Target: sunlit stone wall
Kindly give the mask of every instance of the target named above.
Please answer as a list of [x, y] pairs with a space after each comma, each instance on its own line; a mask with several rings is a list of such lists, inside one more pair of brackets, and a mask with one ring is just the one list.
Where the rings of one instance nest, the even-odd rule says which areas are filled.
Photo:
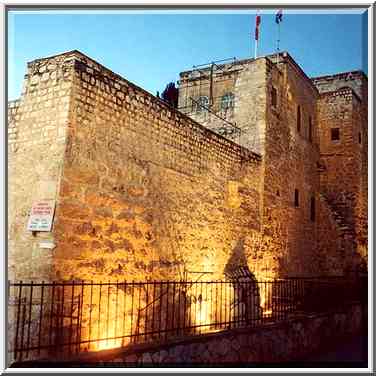
[[[228, 135], [227, 138], [232, 138], [250, 150], [258, 152], [263, 156], [262, 181], [263, 186], [262, 207], [262, 235], [257, 243], [259, 246], [252, 266], [258, 266], [254, 272], [258, 279], [271, 278], [282, 276], [320, 274], [320, 257], [317, 253], [317, 222], [310, 219], [311, 197], [318, 201], [319, 185], [319, 174], [317, 168], [319, 153], [317, 130], [316, 102], [319, 94], [311, 81], [287, 53], [233, 62], [214, 67], [211, 81], [209, 68], [180, 73], [179, 102], [188, 114], [201, 123], [218, 132], [220, 120], [213, 115], [188, 105], [190, 97], [197, 99], [203, 95], [209, 96], [211, 87], [215, 99], [230, 91], [234, 94], [234, 105], [224, 114], [217, 102], [213, 104], [212, 109], [219, 116], [234, 123], [241, 131], [240, 136]], [[297, 127], [297, 106], [301, 106], [301, 123], [299, 131]], [[295, 189], [299, 190], [299, 207], [295, 207], [294, 198]], [[311, 118], [311, 132], [309, 128], [309, 118]]]
[[260, 157], [209, 131], [183, 115], [171, 109], [158, 99], [77, 52], [75, 56], [71, 118], [65, 155], [59, 201], [55, 222], [58, 245], [54, 253], [54, 268], [58, 279], [130, 280], [165, 279], [197, 278], [197, 272], [205, 271], [210, 279], [224, 278], [223, 272], [232, 255], [240, 248], [239, 255], [232, 258], [232, 262], [247, 262], [247, 256], [254, 248], [254, 234], [260, 230]]
[[[319, 124], [330, 111], [331, 99], [322, 98], [320, 118], [316, 114], [316, 93], [308, 79], [287, 54], [277, 67], [267, 57], [252, 61], [234, 81], [232, 72], [217, 94], [222, 95], [232, 88], [239, 92], [238, 101], [228, 115], [241, 120], [246, 142], [238, 144], [215, 133], [77, 51], [53, 57], [35, 60], [29, 64], [23, 93], [19, 101], [9, 104], [9, 278], [26, 280], [95, 281], [197, 280], [202, 281], [229, 279], [241, 267], [249, 270], [251, 278], [264, 280], [286, 275], [332, 274], [343, 271], [341, 250], [346, 240], [339, 238], [338, 219], [321, 193], [318, 177], [322, 167], [318, 162]], [[116, 322], [122, 317], [124, 325], [118, 336], [128, 334], [130, 321], [147, 319], [129, 309], [110, 311], [96, 299], [75, 290], [70, 298], [83, 301], [82, 339], [111, 336], [117, 333]], [[355, 214], [362, 219], [357, 222], [358, 249], [366, 254], [366, 140], [365, 145], [352, 153], [355, 178], [351, 182], [355, 196]], [[46, 233], [26, 231], [26, 225], [32, 203], [43, 198], [56, 200], [56, 210], [52, 230]], [[196, 324], [209, 324], [220, 307], [213, 312], [209, 296], [190, 291], [186, 297], [192, 302], [200, 301], [200, 307], [192, 319]], [[354, 96], [343, 99], [354, 111], [345, 115], [353, 125], [359, 123], [364, 111]], [[107, 291], [107, 302], [129, 302], [133, 297], [128, 289], [112, 288]], [[271, 292], [261, 286], [255, 306], [263, 308], [270, 299]], [[103, 344], [95, 343], [96, 349], [120, 346], [125, 341], [117, 339]], [[297, 105], [302, 107], [301, 129], [297, 131]], [[151, 297], [144, 291], [139, 300], [143, 308]], [[310, 199], [315, 198], [315, 219], [311, 218]], [[171, 316], [161, 308], [162, 321], [167, 324]], [[294, 204], [294, 189], [299, 189], [299, 207]], [[112, 324], [104, 328], [98, 313]], [[277, 104], [272, 104], [272, 89], [277, 92]], [[312, 137], [309, 136], [309, 116], [312, 120]], [[340, 181], [327, 174], [335, 183]], [[88, 318], [93, 309], [97, 312]]]
[[[130, 281], [163, 280], [225, 280], [225, 270], [253, 263], [252, 254], [257, 245], [255, 240], [260, 228], [260, 157], [207, 130], [190, 119], [170, 108], [158, 99], [82, 55], [76, 53], [72, 92], [71, 121], [64, 161], [59, 199], [55, 220], [57, 248], [54, 252], [54, 272], [58, 280]], [[213, 312], [209, 312], [209, 297], [201, 293], [200, 311], [190, 319], [198, 325], [210, 322]], [[111, 326], [108, 334], [97, 322], [98, 317], [93, 314], [91, 329], [88, 325], [82, 334], [86, 338], [90, 329], [92, 338], [111, 336], [115, 329]], [[143, 324], [143, 313], [132, 312], [128, 303], [126, 324], [137, 319]], [[115, 289], [111, 294], [112, 301], [116, 295], [131, 302], [130, 292]], [[138, 305], [145, 307], [150, 296], [142, 294]], [[160, 319], [165, 323], [170, 319], [163, 306]], [[200, 293], [190, 292], [188, 297], [192, 302], [198, 299]], [[102, 305], [101, 317], [107, 317], [106, 306]], [[112, 326], [116, 319], [113, 309], [110, 313]], [[125, 343], [115, 341], [107, 346], [114, 347]], [[123, 318], [124, 313], [120, 309], [117, 314]], [[98, 349], [106, 346], [98, 343]], [[88, 323], [87, 313], [84, 322]], [[93, 301], [95, 307], [99, 302]]]
[[[11, 158], [11, 264], [17, 269], [12, 278], [27, 280], [90, 281], [203, 280], [224, 279], [240, 266], [245, 267], [252, 263], [259, 244], [261, 183], [260, 178], [261, 157], [206, 129], [151, 95], [79, 53], [74, 51], [55, 57], [30, 62], [24, 97], [11, 108], [10, 140]], [[112, 324], [121, 316], [126, 319], [124, 330], [117, 335], [127, 335], [129, 320], [141, 319], [129, 309], [108, 312], [105, 304], [101, 306], [96, 295], [91, 300], [78, 289], [65, 288], [64, 299], [73, 313], [77, 314], [78, 306], [70, 301], [82, 301], [81, 339], [113, 336], [116, 329]], [[32, 203], [37, 199], [55, 199], [56, 207], [52, 231], [45, 233], [26, 231], [26, 224]], [[210, 322], [209, 297], [201, 294], [202, 310], [191, 319], [199, 324]], [[108, 289], [107, 301], [132, 299], [127, 290]], [[61, 341], [72, 334], [68, 316], [62, 320]], [[98, 316], [110, 318], [111, 326], [104, 328]], [[21, 188], [22, 179], [29, 177], [32, 186]], [[34, 259], [33, 243], [43, 258]], [[150, 297], [144, 294], [138, 304], [144, 306]], [[113, 347], [126, 343], [115, 340], [105, 346]], [[42, 248], [41, 240], [48, 240], [51, 248]], [[14, 252], [20, 252], [25, 261], [20, 263]], [[168, 322], [169, 318], [163, 310], [162, 321]], [[188, 299], [198, 300], [191, 292]]]
[[[317, 252], [317, 205], [319, 190], [319, 176], [317, 165], [319, 158], [319, 150], [317, 134], [318, 128], [316, 110], [317, 91], [307, 76], [288, 54], [284, 53], [281, 57], [271, 56], [267, 61], [267, 103], [265, 139], [264, 202], [263, 232], [265, 239], [269, 239], [269, 250], [276, 259], [275, 267], [277, 276], [298, 276], [321, 275], [320, 262], [320, 256]], [[311, 203], [313, 199], [315, 207], [315, 218], [311, 218]], [[298, 106], [300, 110], [300, 127], [298, 123]], [[276, 98], [273, 104], [273, 90]]]
[[33, 233], [27, 230], [27, 224], [31, 208], [34, 202], [44, 199], [57, 200], [66, 143], [66, 131], [69, 120], [69, 106], [71, 93], [72, 67], [69, 56], [62, 55], [47, 59], [37, 60], [28, 64], [21, 97], [18, 101], [10, 102], [8, 110], [8, 241], [8, 279], [13, 280], [49, 280], [51, 271], [53, 251], [41, 247], [41, 242], [54, 243], [54, 228], [49, 232]]
[[[53, 200], [57, 202], [66, 142], [66, 131], [69, 124], [69, 107], [71, 95], [72, 71], [73, 66], [68, 55], [60, 55], [49, 59], [36, 60], [28, 64], [21, 96], [17, 101], [10, 102], [8, 108], [8, 245], [7, 249], [8, 273], [7, 277], [12, 282], [21, 280], [25, 283], [32, 281], [50, 281], [55, 278], [52, 270], [55, 241], [55, 225], [50, 232], [32, 232], [26, 229], [32, 204], [40, 200]], [[28, 331], [24, 326], [24, 333], [19, 329], [18, 347], [22, 336], [25, 344], [40, 335], [48, 339], [48, 328], [40, 330], [37, 324], [41, 313], [33, 304], [41, 299], [41, 289], [24, 287], [21, 291], [13, 287], [9, 289], [8, 312], [8, 349], [14, 349], [17, 323], [28, 325]], [[32, 304], [26, 309], [26, 302], [31, 300]], [[44, 296], [46, 307], [48, 299]]]

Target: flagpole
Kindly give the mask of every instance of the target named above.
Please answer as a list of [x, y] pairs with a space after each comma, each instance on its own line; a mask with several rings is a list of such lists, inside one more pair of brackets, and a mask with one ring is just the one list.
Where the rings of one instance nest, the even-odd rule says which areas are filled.
[[278, 32], [277, 47], [277, 51], [279, 55], [280, 47], [279, 49], [280, 43], [280, 21], [278, 24]]
[[280, 47], [279, 49], [280, 41], [280, 21], [277, 25], [278, 29], [277, 45], [277, 66], [279, 63], [279, 59]]
[[277, 33], [277, 66], [279, 62], [280, 48], [280, 24], [282, 21], [282, 9], [279, 9], [276, 15], [276, 21], [278, 29]]
[[255, 53], [254, 57], [256, 60], [257, 56], [258, 45], [259, 33], [259, 28], [261, 21], [260, 12], [258, 9], [256, 13], [255, 24]]

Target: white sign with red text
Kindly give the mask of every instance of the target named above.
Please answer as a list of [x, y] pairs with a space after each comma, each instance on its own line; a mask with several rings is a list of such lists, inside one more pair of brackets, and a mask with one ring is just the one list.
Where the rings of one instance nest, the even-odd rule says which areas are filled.
[[47, 232], [51, 231], [54, 213], [55, 207], [55, 200], [39, 200], [41, 201], [34, 202], [30, 213], [29, 220], [27, 226], [27, 230], [32, 231], [43, 231]]

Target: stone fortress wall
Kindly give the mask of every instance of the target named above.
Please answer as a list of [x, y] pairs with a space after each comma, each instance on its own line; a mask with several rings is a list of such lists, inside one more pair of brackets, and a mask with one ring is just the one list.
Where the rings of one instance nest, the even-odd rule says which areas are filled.
[[[341, 275], [356, 268], [367, 259], [367, 124], [364, 86], [353, 85], [362, 98], [350, 87], [340, 86], [331, 92], [319, 79], [310, 80], [288, 54], [245, 60], [218, 68], [209, 85], [210, 76], [184, 71], [180, 77], [179, 111], [79, 52], [72, 51], [58, 55], [29, 62], [21, 99], [9, 103], [8, 114], [9, 207], [8, 214], [8, 277], [10, 281], [67, 281], [74, 282], [161, 281], [228, 280], [241, 268], [248, 271], [251, 278], [261, 281], [290, 276]], [[65, 291], [63, 286], [60, 299], [72, 302], [77, 296], [82, 300], [83, 308], [81, 340], [103, 335], [100, 317], [106, 317], [110, 323], [110, 336], [116, 334], [116, 323], [122, 314], [124, 322], [133, 322], [147, 313], [134, 314], [130, 308], [109, 313], [100, 302], [100, 291], [89, 304], [82, 296]], [[32, 205], [38, 200], [51, 200], [56, 204], [51, 232], [29, 231], [27, 225]], [[16, 333], [16, 307], [30, 290], [16, 296], [17, 289], [11, 289], [9, 304], [9, 333]], [[107, 302], [131, 301], [130, 291], [117, 289], [108, 293]], [[202, 111], [190, 98], [199, 99], [202, 95], [217, 98], [209, 106], [212, 112]], [[68, 322], [43, 335], [71, 336]], [[270, 290], [260, 287], [257, 306], [264, 308], [271, 295]], [[40, 312], [30, 310], [31, 335], [35, 335]], [[199, 298], [205, 308], [209, 306], [210, 297], [202, 293]], [[340, 140], [331, 140], [332, 128], [339, 128]], [[147, 306], [148, 296], [139, 295], [139, 305]], [[161, 317], [168, 323], [168, 311], [161, 306]], [[226, 132], [232, 122], [240, 132]], [[199, 324], [202, 318], [199, 314], [192, 319]], [[222, 311], [223, 307], [216, 307], [212, 315]], [[14, 349], [13, 338], [11, 334], [9, 347]], [[36, 292], [32, 299], [41, 299]]]
[[[18, 206], [10, 206], [10, 223], [16, 233], [33, 240], [33, 247], [42, 255], [49, 255], [49, 271], [42, 275], [41, 270], [48, 269], [44, 262], [30, 264], [31, 245], [27, 242], [21, 242], [11, 233], [13, 251], [26, 259], [23, 267], [11, 254], [9, 268], [18, 268], [16, 276], [25, 280], [38, 277], [61, 280], [180, 279], [187, 270], [211, 272], [210, 279], [223, 278], [223, 272], [230, 259], [234, 262], [241, 256], [232, 256], [239, 242], [247, 247], [260, 232], [261, 157], [206, 129], [189, 118], [170, 108], [160, 100], [111, 72], [77, 51], [55, 57], [37, 60], [30, 64], [25, 93], [18, 108], [18, 113], [29, 110], [33, 115], [33, 108], [24, 107], [30, 100], [30, 81], [35, 82], [35, 90], [64, 85], [57, 98], [64, 93], [68, 107], [61, 109], [57, 106], [43, 110], [52, 118], [62, 118], [59, 154], [42, 160], [53, 165], [55, 180], [49, 183], [56, 199], [56, 209], [52, 233], [29, 234], [26, 230], [28, 210], [24, 209], [21, 218]], [[12, 177], [22, 180], [24, 166], [31, 175], [36, 168], [42, 174], [45, 167], [30, 158], [30, 165], [25, 165], [25, 157], [16, 148], [9, 153]], [[15, 180], [11, 179], [9, 189], [11, 198], [29, 208], [36, 197], [32, 189], [23, 190], [22, 200]], [[53, 143], [41, 133], [42, 146], [39, 150], [31, 141], [28, 151], [38, 154], [38, 160], [48, 153]], [[30, 128], [30, 123], [21, 118], [17, 122], [11, 121], [10, 130]], [[48, 238], [57, 246], [52, 250], [38, 249], [41, 239]], [[69, 72], [69, 81], [55, 81], [59, 71]], [[14, 139], [15, 144], [22, 141], [19, 131]], [[57, 132], [60, 128], [58, 122], [51, 131]], [[28, 272], [27, 267], [34, 269], [32, 274]]]
[[[226, 268], [246, 265], [258, 279], [291, 275], [341, 274], [345, 269], [345, 259], [354, 267], [358, 256], [350, 240], [356, 236], [346, 232], [327, 192], [338, 189], [343, 180], [332, 177], [323, 152], [328, 130], [335, 123], [326, 114], [345, 111], [349, 132], [357, 133], [361, 118], [365, 146], [367, 142], [364, 112], [365, 106], [352, 91], [345, 95], [346, 88], [337, 90], [336, 95], [320, 93], [319, 79], [310, 80], [288, 54], [257, 58], [225, 65], [215, 72], [213, 85], [208, 85], [208, 73], [183, 72], [180, 77], [179, 112], [159, 100], [76, 50], [65, 54], [29, 62], [23, 94], [18, 102], [9, 105], [9, 279], [110, 280], [181, 279], [189, 270], [209, 272], [208, 279], [223, 279]], [[350, 191], [353, 215], [347, 225], [357, 230], [362, 258], [366, 255], [366, 148], [356, 149], [349, 137], [345, 152], [351, 151], [351, 183], [346, 185]], [[52, 233], [25, 231], [31, 204], [42, 197], [57, 200]], [[212, 110], [242, 130], [240, 135], [229, 134], [225, 137], [217, 134], [220, 118], [189, 104], [190, 99], [209, 94], [210, 89], [214, 98]], [[229, 93], [233, 93], [233, 101], [224, 111], [220, 98]], [[52, 251], [40, 247], [44, 239], [56, 245]], [[300, 124], [298, 128], [298, 106], [300, 106]]]
[[[79, 278], [146, 280], [180, 279], [189, 270], [212, 272], [211, 278], [223, 278], [223, 272], [240, 238], [259, 229], [260, 193], [261, 187], [259, 181], [260, 157], [211, 132], [185, 116], [173, 110], [159, 100], [85, 57], [76, 55], [74, 78], [72, 118], [73, 126], [69, 133], [64, 167], [60, 206], [57, 212], [59, 231], [57, 235], [59, 246], [55, 254], [55, 269], [60, 277], [67, 278], [73, 266], [83, 273]], [[72, 245], [77, 241], [76, 254], [72, 255]], [[71, 218], [80, 217], [80, 223]], [[76, 231], [78, 225], [83, 230]], [[73, 232], [75, 239], [69, 238]]]
[[[318, 103], [320, 146], [320, 160], [323, 170], [320, 176], [320, 186], [323, 197], [330, 205], [340, 227], [340, 236], [347, 244], [351, 243], [357, 250], [356, 254], [358, 258], [367, 259], [367, 217], [368, 207], [367, 203], [368, 189], [368, 113], [367, 77], [361, 72], [349, 72], [313, 79], [321, 94]], [[338, 129], [338, 139], [332, 140], [331, 129]], [[347, 262], [350, 266], [352, 262], [350, 258]]]

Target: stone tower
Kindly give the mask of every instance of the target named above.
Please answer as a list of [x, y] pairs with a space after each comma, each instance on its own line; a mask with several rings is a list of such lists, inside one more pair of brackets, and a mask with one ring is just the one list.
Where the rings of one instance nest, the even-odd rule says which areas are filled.
[[[263, 156], [263, 191], [262, 195], [263, 219], [262, 223], [264, 240], [278, 261], [273, 263], [281, 275], [285, 271], [296, 274], [307, 273], [310, 266], [317, 272], [337, 274], [348, 268], [354, 269], [360, 254], [364, 259], [367, 237], [367, 88], [365, 75], [359, 71], [310, 79], [287, 52], [253, 59], [248, 59], [186, 71], [180, 74], [179, 109], [215, 132]], [[335, 139], [337, 131], [341, 132], [339, 140], [331, 140], [331, 131]]]
[[[319, 133], [320, 147], [320, 162], [322, 169], [320, 176], [320, 187], [322, 195], [328, 203], [340, 224], [341, 235], [352, 250], [354, 257], [366, 259], [367, 235], [367, 199], [368, 189], [367, 185], [368, 147], [367, 113], [368, 103], [367, 77], [360, 71], [352, 71], [328, 76], [318, 77], [311, 79], [321, 93], [318, 102]], [[351, 258], [347, 263], [352, 263]]]

